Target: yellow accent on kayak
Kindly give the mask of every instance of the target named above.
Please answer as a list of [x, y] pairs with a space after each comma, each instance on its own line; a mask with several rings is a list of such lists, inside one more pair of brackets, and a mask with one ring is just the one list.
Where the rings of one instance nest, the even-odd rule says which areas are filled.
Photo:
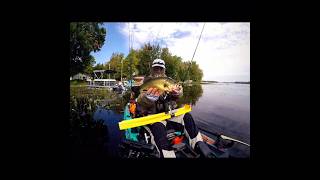
[[172, 115], [168, 113], [166, 114], [165, 112], [157, 114], [149, 115], [144, 117], [136, 118], [128, 120], [124, 120], [120, 122], [119, 121], [119, 126], [120, 130], [123, 130], [136, 127], [143, 126], [149, 124], [155, 123], [156, 122], [160, 122], [164, 120], [169, 119], [175, 116], [179, 116], [191, 111], [191, 105], [184, 105], [184, 107], [177, 109], [172, 111]]

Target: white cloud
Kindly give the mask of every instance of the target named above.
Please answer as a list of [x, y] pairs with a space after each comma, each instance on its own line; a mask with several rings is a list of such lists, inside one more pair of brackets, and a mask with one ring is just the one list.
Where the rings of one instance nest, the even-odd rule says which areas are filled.
[[[204, 31], [194, 59], [197, 62], [204, 73], [204, 80], [233, 81], [246, 81], [250, 80], [250, 23], [206, 23]], [[137, 49], [147, 42], [159, 42], [162, 47], [166, 47], [167, 46], [172, 54], [182, 57], [185, 62], [191, 60], [193, 54], [203, 25], [203, 23], [130, 23], [130, 27], [134, 32], [134, 39], [133, 48]], [[128, 39], [129, 33], [128, 23], [122, 23], [119, 29], [122, 34]]]

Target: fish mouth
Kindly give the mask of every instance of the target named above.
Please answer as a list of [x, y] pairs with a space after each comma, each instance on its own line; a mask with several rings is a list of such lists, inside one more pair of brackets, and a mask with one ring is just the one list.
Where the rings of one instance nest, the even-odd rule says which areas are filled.
[[181, 92], [177, 90], [176, 90], [172, 90], [171, 94], [173, 95], [177, 95]]
[[173, 91], [172, 95], [176, 96], [180, 94], [176, 92], [174, 92]]

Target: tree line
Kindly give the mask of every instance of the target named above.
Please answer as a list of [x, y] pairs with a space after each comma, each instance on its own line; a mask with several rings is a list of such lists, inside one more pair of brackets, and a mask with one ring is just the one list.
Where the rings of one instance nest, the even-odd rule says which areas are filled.
[[128, 55], [126, 56], [122, 53], [113, 53], [109, 61], [104, 64], [99, 64], [94, 65], [95, 60], [89, 53], [93, 51], [95, 52], [100, 50], [105, 41], [106, 33], [106, 29], [102, 27], [102, 23], [70, 23], [70, 75], [73, 75], [77, 73], [93, 74], [93, 70], [105, 70], [110, 69], [115, 71], [114, 78], [121, 78], [121, 68], [122, 70], [122, 78], [129, 79], [134, 75], [142, 75], [146, 76], [150, 74], [151, 65], [153, 60], [157, 58], [163, 59], [166, 64], [166, 75], [179, 81], [183, 81], [190, 80], [198, 82], [202, 81], [203, 73], [198, 64], [194, 61], [185, 61], [180, 57], [172, 54], [168, 48], [162, 48], [157, 44], [152, 44], [149, 42], [145, 44], [139, 49], [131, 49]]

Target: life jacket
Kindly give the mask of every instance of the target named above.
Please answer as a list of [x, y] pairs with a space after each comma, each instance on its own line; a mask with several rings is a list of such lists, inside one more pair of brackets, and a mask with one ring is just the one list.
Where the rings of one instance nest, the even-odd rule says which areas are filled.
[[136, 107], [137, 105], [135, 100], [130, 100], [129, 109], [130, 114], [131, 112], [133, 119], [136, 115]]
[[183, 136], [177, 136], [170, 142], [174, 145], [175, 144], [180, 144], [183, 140]]

